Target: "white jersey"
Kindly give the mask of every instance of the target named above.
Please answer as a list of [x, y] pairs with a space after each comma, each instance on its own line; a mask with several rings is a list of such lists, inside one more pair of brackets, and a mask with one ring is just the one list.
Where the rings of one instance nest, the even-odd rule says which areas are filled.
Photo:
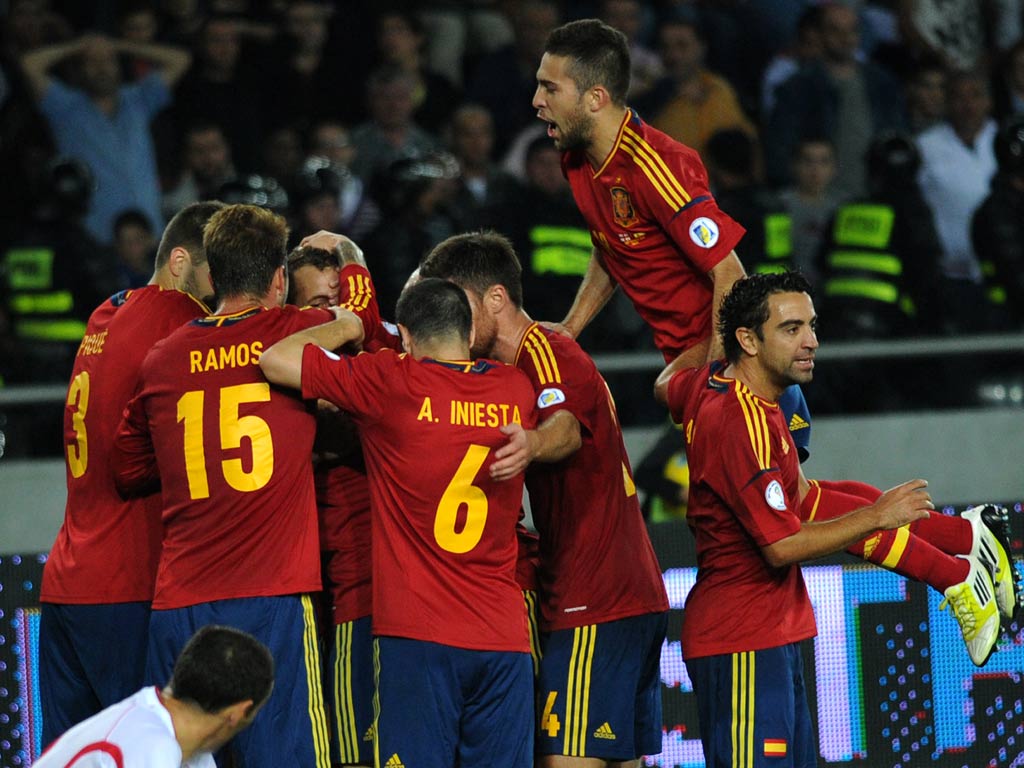
[[147, 687], [75, 726], [55, 741], [33, 765], [37, 768], [216, 768], [210, 753], [202, 753], [183, 764], [181, 749], [176, 739], [170, 714], [162, 703], [155, 687]]

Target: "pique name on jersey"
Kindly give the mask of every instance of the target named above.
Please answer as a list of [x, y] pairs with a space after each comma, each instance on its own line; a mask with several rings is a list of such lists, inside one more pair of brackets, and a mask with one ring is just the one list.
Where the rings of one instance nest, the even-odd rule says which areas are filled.
[[[449, 425], [488, 428], [494, 428], [513, 423], [522, 423], [521, 415], [518, 405], [505, 403], [491, 403], [471, 401], [452, 400], [448, 406]], [[416, 420], [435, 423], [440, 421], [440, 417], [435, 417], [431, 397], [424, 397]]]
[[202, 373], [252, 365], [257, 365], [263, 350], [263, 343], [257, 340], [250, 343], [241, 343], [226, 347], [215, 347], [208, 350], [189, 350], [190, 373]]
[[106, 329], [98, 333], [88, 334], [83, 337], [77, 354], [80, 356], [102, 354], [104, 344], [107, 337], [108, 331]]

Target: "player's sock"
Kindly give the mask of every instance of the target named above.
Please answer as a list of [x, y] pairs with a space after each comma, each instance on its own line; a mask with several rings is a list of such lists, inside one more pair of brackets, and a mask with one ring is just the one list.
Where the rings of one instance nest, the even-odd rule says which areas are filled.
[[[846, 550], [853, 555], [929, 585], [941, 592], [965, 580], [969, 570], [969, 561], [948, 554], [920, 536], [912, 529], [905, 526], [899, 529], [883, 531], [861, 541]], [[852, 481], [811, 481], [811, 489], [801, 505], [801, 519], [823, 521], [835, 518], [872, 503], [882, 493], [870, 486]], [[855, 495], [838, 489], [842, 487], [860, 491], [866, 495]], [[971, 550], [969, 537], [967, 551]], [[874, 498], [867, 498], [869, 492]]]
[[951, 555], [968, 554], [972, 551], [973, 537], [973, 531], [969, 521], [957, 515], [947, 515], [933, 511], [928, 518], [918, 520], [911, 524], [911, 533], [924, 539], [941, 551]]

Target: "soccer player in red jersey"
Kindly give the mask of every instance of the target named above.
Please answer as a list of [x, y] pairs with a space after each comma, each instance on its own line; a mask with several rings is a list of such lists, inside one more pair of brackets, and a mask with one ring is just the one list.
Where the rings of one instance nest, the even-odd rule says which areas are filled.
[[691, 348], [696, 356], [717, 357], [718, 350], [706, 351], [713, 343], [714, 314], [723, 294], [745, 272], [734, 250], [745, 230], [719, 208], [709, 191], [706, 171], [697, 153], [650, 126], [625, 104], [630, 68], [628, 44], [622, 33], [593, 18], [562, 25], [550, 34], [537, 74], [537, 87], [533, 102], [557, 148], [563, 152], [562, 166], [579, 208], [591, 230], [594, 249], [590, 265], [571, 308], [562, 325], [574, 339], [620, 286], [654, 332], [655, 342], [668, 361]]
[[154, 275], [146, 286], [116, 294], [93, 311], [75, 360], [64, 413], [67, 496], [65, 517], [45, 566], [41, 588], [40, 671], [44, 745], [71, 726], [130, 695], [142, 686], [150, 610], [160, 544], [159, 496], [123, 501], [115, 488], [110, 447], [120, 415], [134, 392], [143, 358], [153, 345], [183, 324], [210, 312], [203, 302], [213, 295], [202, 240], [203, 225], [222, 205], [210, 202], [187, 206], [169, 222], [157, 250]]
[[[801, 519], [797, 452], [777, 402], [785, 387], [812, 380], [817, 320], [806, 280], [796, 273], [751, 276], [738, 281], [722, 302], [719, 325], [727, 359], [697, 367], [671, 366], [659, 377], [655, 390], [685, 431], [691, 480], [687, 519], [697, 539], [698, 579], [688, 598], [683, 619], [682, 649], [697, 700], [706, 762], [710, 765], [748, 764], [759, 768], [778, 764], [816, 766], [816, 747], [808, 712], [798, 643], [816, 634], [814, 616], [798, 563], [840, 550], [879, 531], [895, 529], [928, 519], [934, 508], [923, 480], [912, 480], [882, 494], [874, 503], [821, 523]], [[994, 612], [992, 579], [987, 569], [971, 563], [971, 588], [988, 595], [989, 609]], [[998, 632], [998, 615], [985, 626], [991, 643]]]
[[115, 439], [117, 481], [124, 492], [138, 492], [159, 481], [162, 492], [163, 538], [150, 623], [147, 674], [151, 681], [166, 679], [178, 652], [197, 627], [209, 623], [227, 624], [251, 633], [272, 650], [282, 684], [247, 732], [239, 735], [230, 747], [247, 766], [329, 766], [314, 609], [309, 594], [321, 590], [317, 520], [311, 461], [315, 419], [311, 405], [267, 383], [257, 364], [263, 351], [287, 334], [334, 319], [328, 310], [285, 307], [287, 225], [282, 217], [253, 205], [230, 205], [212, 216], [203, 233], [212, 282], [221, 297], [215, 314], [189, 323], [156, 345], [144, 361], [137, 392], [129, 404]]
[[[372, 596], [371, 563], [367, 553], [371, 546], [369, 486], [359, 437], [344, 414], [320, 412], [314, 447], [314, 475], [319, 523], [321, 556], [329, 601], [330, 632], [324, 678], [331, 744], [332, 765], [373, 765], [372, 736], [374, 683], [371, 631]], [[342, 268], [363, 264], [359, 250], [346, 238], [323, 242], [329, 249], [307, 245], [308, 238], [288, 255], [289, 302], [297, 306], [332, 307], [343, 303], [346, 308], [376, 305], [367, 271], [341, 276]]]
[[513, 368], [486, 360], [469, 361], [473, 317], [464, 292], [443, 280], [423, 280], [403, 291], [395, 312], [407, 355], [388, 350], [344, 358], [325, 351], [354, 338], [344, 320], [287, 337], [264, 353], [259, 364], [271, 382], [300, 389], [305, 397], [324, 398], [351, 414], [360, 428], [372, 501], [373, 621], [379, 709], [375, 737], [376, 764], [437, 767], [532, 766], [532, 673], [522, 597], [515, 580], [516, 532], [523, 486], [522, 475], [496, 481], [489, 471], [513, 424], [532, 429], [536, 420], [533, 391], [527, 378]]
[[420, 265], [420, 276], [446, 277], [465, 290], [474, 308], [474, 355], [490, 356], [523, 370], [532, 382], [542, 424], [534, 431], [510, 427], [510, 445], [498, 451], [492, 472], [499, 478], [520, 471], [531, 461], [526, 478], [534, 520], [540, 536], [541, 659], [539, 677], [537, 748], [542, 766], [556, 766], [561, 761], [625, 762], [662, 751], [659, 664], [668, 606], [662, 576], [642, 518], [612, 398], [593, 361], [571, 339], [535, 324], [522, 309], [521, 267], [509, 241], [496, 233], [474, 233], [450, 237], [435, 247]]

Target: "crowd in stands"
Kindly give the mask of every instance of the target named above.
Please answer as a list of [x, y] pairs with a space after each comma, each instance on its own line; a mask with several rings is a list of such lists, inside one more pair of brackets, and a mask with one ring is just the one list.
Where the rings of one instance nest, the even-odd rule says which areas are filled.
[[[855, 0], [823, 4], [806, 0], [491, 0], [384, 3], [367, 0], [131, 0], [89, 3], [67, 0], [8, 0], [0, 50], [0, 206], [0, 374], [4, 383], [65, 380], [87, 316], [103, 296], [148, 282], [153, 252], [165, 222], [186, 203], [206, 199], [255, 203], [287, 214], [294, 242], [322, 228], [346, 234], [364, 246], [387, 315], [419, 257], [448, 235], [475, 228], [493, 228], [511, 237], [523, 262], [528, 312], [537, 319], [561, 320], [590, 257], [590, 237], [560, 170], [559, 157], [530, 103], [547, 32], [566, 20], [596, 15], [624, 30], [632, 46], [633, 77], [629, 101], [643, 119], [701, 153], [721, 207], [749, 230], [737, 250], [748, 272], [798, 267], [813, 281], [825, 330], [845, 327], [857, 339], [1024, 329], [1024, 133], [1012, 119], [1024, 113], [1024, 1]], [[580, 341], [590, 352], [650, 348], [647, 333], [627, 302], [605, 311]], [[829, 324], [829, 312], [842, 312], [851, 322]]]

